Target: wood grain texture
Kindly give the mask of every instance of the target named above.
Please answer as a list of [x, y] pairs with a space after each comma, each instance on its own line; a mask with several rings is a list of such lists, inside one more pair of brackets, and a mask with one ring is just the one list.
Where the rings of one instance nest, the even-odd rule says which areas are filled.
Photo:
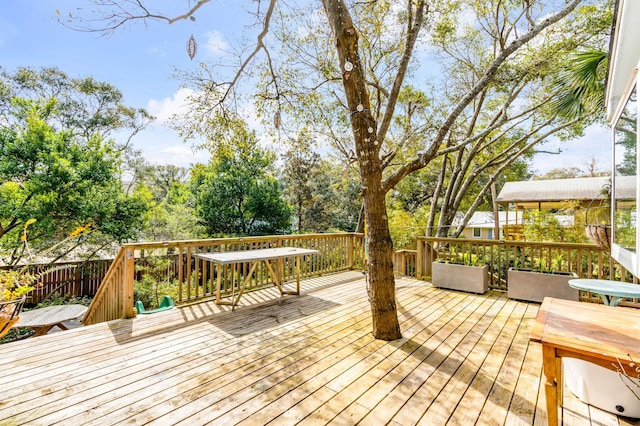
[[[177, 424], [235, 424], [250, 425], [335, 424], [390, 425], [440, 424], [517, 425], [546, 424], [541, 345], [527, 341], [540, 305], [509, 301], [501, 291], [478, 295], [436, 289], [427, 283], [405, 278], [397, 279], [397, 303], [403, 338], [389, 343], [372, 338], [370, 311], [363, 275], [355, 271], [301, 280], [301, 296], [280, 298], [276, 287], [243, 295], [243, 306], [236, 310], [209, 301], [137, 318], [103, 323], [8, 344], [0, 345], [0, 389], [0, 424], [32, 425]], [[582, 404], [567, 391], [564, 395], [564, 419], [589, 425], [631, 425], [640, 423], [604, 413]]]

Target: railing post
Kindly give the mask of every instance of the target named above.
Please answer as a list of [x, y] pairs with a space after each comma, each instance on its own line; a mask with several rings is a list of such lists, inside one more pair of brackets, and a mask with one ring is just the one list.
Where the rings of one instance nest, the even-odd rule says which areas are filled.
[[[276, 262], [276, 272], [280, 283], [284, 283], [285, 281], [285, 273], [284, 260], [282, 259], [277, 259]], [[276, 242], [276, 247], [283, 247], [283, 238], [279, 237]]]
[[348, 239], [347, 242], [347, 263], [349, 271], [354, 269], [354, 251], [355, 243], [354, 245], [355, 234], [352, 233]]
[[133, 297], [134, 285], [135, 255], [135, 251], [133, 247], [125, 247], [123, 272], [124, 278], [121, 290], [121, 299], [122, 303], [121, 308], [121, 312], [124, 318], [130, 318], [134, 317], [133, 309], [134, 305]]
[[394, 262], [394, 272], [399, 275], [406, 276], [406, 251], [404, 250], [399, 250], [394, 252], [395, 257]]
[[424, 242], [418, 237], [416, 241], [417, 243], [416, 247], [415, 270], [415, 278], [422, 281], [422, 276], [424, 272], [424, 266], [423, 262], [424, 254]]

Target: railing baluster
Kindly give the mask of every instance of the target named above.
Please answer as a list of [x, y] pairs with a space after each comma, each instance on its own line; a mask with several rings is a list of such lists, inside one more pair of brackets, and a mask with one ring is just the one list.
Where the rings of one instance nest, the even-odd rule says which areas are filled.
[[[417, 241], [417, 248], [416, 275], [420, 280], [430, 276], [430, 267], [426, 261], [435, 261], [437, 257], [447, 260], [453, 261], [456, 257], [461, 259], [472, 254], [478, 255], [480, 261], [489, 264], [491, 277], [490, 288], [502, 290], [506, 290], [508, 286], [506, 271], [511, 267], [538, 269], [553, 269], [565, 272], [575, 272], [582, 277], [628, 281], [628, 271], [612, 260], [602, 248], [589, 244], [559, 243], [528, 242], [524, 241], [480, 240], [469, 241], [453, 238], [419, 237]], [[426, 250], [435, 244], [440, 246], [435, 258], [427, 259]]]

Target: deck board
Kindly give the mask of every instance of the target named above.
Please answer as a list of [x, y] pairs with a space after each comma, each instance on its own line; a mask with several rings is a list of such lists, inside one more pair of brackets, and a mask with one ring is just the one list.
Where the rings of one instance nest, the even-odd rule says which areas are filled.
[[411, 355], [394, 367], [387, 376], [364, 394], [353, 407], [365, 406], [371, 410], [363, 420], [361, 424], [383, 424], [388, 422], [423, 382], [435, 369], [434, 365], [440, 365], [457, 345], [460, 339], [469, 331], [470, 325], [483, 316], [490, 304], [488, 300], [479, 305], [474, 304], [472, 300], [467, 300], [468, 304], [465, 308], [465, 314], [457, 314], [454, 320], [450, 321], [442, 331], [449, 334], [445, 336], [435, 335], [425, 343], [417, 347]]
[[[540, 378], [542, 374], [542, 367], [540, 360], [542, 356], [541, 351], [541, 345], [530, 342], [527, 342], [526, 349], [521, 367], [517, 377], [517, 383], [511, 396], [511, 400], [505, 422], [506, 426], [529, 425], [533, 424], [536, 416], [536, 409], [540, 384]], [[531, 305], [529, 308], [537, 311], [537, 305]], [[543, 421], [546, 422], [546, 416]]]
[[[337, 358], [328, 364], [324, 365], [316, 371], [305, 372], [304, 376], [307, 380], [298, 386], [290, 387], [285, 394], [276, 399], [273, 394], [266, 400], [268, 404], [257, 413], [260, 419], [272, 419], [282, 414], [286, 415], [286, 423], [293, 420], [300, 421], [329, 398], [324, 397], [316, 398], [314, 393], [319, 392], [326, 395], [326, 391], [336, 395], [338, 393], [325, 385], [345, 372], [354, 365], [380, 347], [380, 341], [367, 347], [356, 351], [347, 352], [343, 358]], [[421, 310], [421, 314], [416, 314], [417, 310], [412, 309], [413, 317], [403, 322], [402, 326], [410, 328], [410, 325], [423, 320], [427, 313], [430, 305], [424, 304], [425, 308]], [[366, 323], [365, 338], [370, 339], [370, 323]], [[421, 298], [416, 298], [414, 303], [422, 303]], [[411, 307], [406, 301], [402, 306]], [[247, 420], [246, 424], [251, 424], [252, 420]], [[313, 401], [321, 403], [314, 406]], [[260, 408], [254, 404], [253, 409]], [[297, 404], [304, 400], [305, 404]], [[431, 300], [437, 301], [438, 297]]]
[[440, 330], [441, 334], [436, 333], [429, 340], [418, 346], [411, 356], [401, 362], [385, 377], [386, 381], [380, 381], [359, 399], [357, 403], [373, 410], [364, 419], [363, 424], [378, 424], [389, 421], [402, 406], [408, 398], [434, 369], [434, 365], [440, 365], [455, 348], [460, 340], [469, 330], [470, 326], [483, 316], [488, 307], [489, 303], [475, 304], [473, 298], [467, 298], [465, 310], [457, 314]]
[[[155, 424], [286, 425], [294, 424], [429, 425], [505, 424], [514, 425], [546, 424], [540, 345], [528, 342], [529, 333], [539, 305], [508, 300], [503, 292], [490, 292], [480, 295], [441, 290], [407, 277], [397, 279], [397, 303], [403, 338], [389, 343], [372, 338], [370, 312], [362, 273], [349, 272], [302, 280], [302, 296], [281, 297], [271, 288], [247, 294], [235, 312], [207, 301], [156, 314], [70, 330], [0, 346], [1, 385], [0, 424], [53, 425]], [[633, 425], [640, 424], [587, 406], [565, 391], [564, 424]]]
[[537, 314], [537, 308], [528, 305], [512, 341], [507, 349], [507, 353], [501, 366], [498, 367], [498, 370], [492, 383], [488, 383], [490, 389], [481, 412], [478, 418], [478, 422], [482, 424], [504, 424], [505, 422], [520, 372], [529, 342], [529, 336], [532, 324]]
[[[449, 334], [445, 327], [450, 319], [461, 313], [469, 304], [468, 299], [462, 295], [458, 295], [453, 299], [449, 300], [448, 303], [440, 303], [438, 309], [432, 311], [420, 325], [420, 330], [411, 337], [407, 337], [383, 346], [375, 353], [363, 359], [349, 371], [327, 384], [327, 387], [336, 392], [338, 395], [317, 409], [306, 419], [300, 424], [314, 423], [319, 416], [332, 421], [336, 413], [349, 415], [348, 406], [357, 400], [356, 406], [363, 405], [364, 394], [383, 379], [390, 370], [405, 359], [415, 349], [426, 342], [428, 338], [434, 336], [435, 341], [440, 336], [444, 336]], [[345, 424], [349, 423], [353, 420], [343, 420]], [[412, 332], [408, 330], [407, 335]]]

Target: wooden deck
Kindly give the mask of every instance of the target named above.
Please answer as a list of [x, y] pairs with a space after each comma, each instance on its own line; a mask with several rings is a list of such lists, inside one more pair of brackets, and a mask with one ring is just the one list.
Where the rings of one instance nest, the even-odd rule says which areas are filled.
[[[466, 425], [546, 425], [545, 403], [541, 384], [541, 347], [529, 342], [529, 332], [539, 305], [512, 301], [503, 293], [491, 292], [481, 296], [435, 289], [427, 283], [405, 278], [397, 280], [397, 296], [403, 339], [391, 342], [375, 341], [371, 335], [370, 314], [362, 273], [350, 272], [302, 281], [303, 296], [287, 296], [281, 301], [272, 289], [246, 295], [234, 313], [226, 306], [202, 303], [152, 315], [75, 329], [0, 346], [0, 425], [183, 424], [257, 425], [261, 424]], [[621, 425], [638, 424], [584, 405], [565, 391], [564, 425]]]

